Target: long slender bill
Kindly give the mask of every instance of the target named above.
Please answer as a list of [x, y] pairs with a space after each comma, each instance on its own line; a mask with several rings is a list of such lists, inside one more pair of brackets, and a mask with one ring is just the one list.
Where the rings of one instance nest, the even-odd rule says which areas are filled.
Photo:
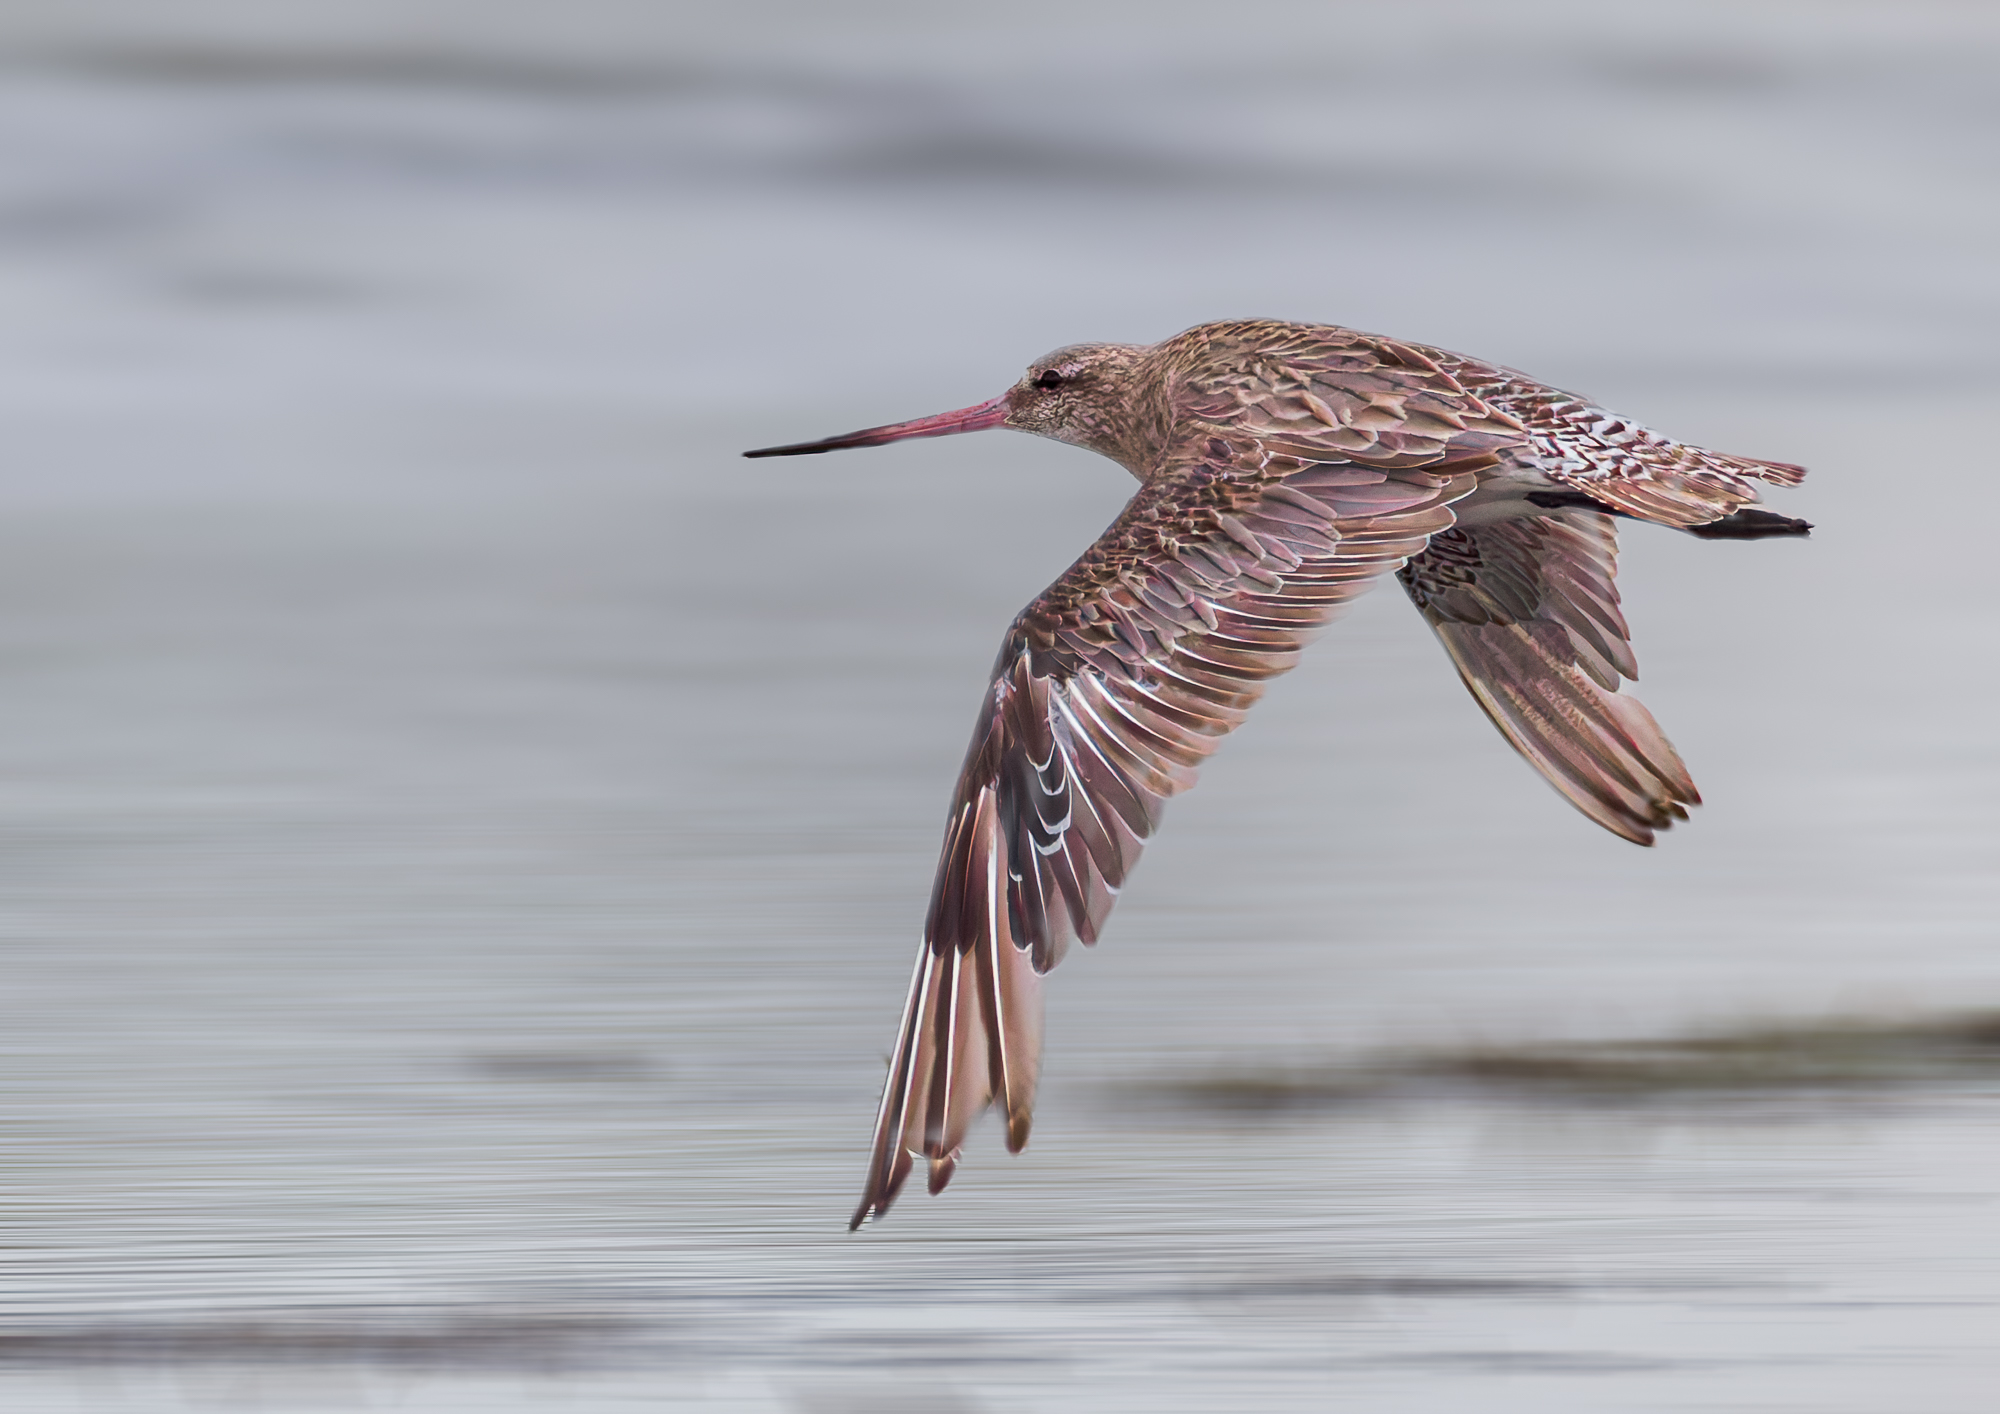
[[816, 441], [747, 451], [743, 455], [749, 458], [813, 454], [842, 449], [875, 446], [902, 439], [941, 436], [986, 429], [1002, 425], [1009, 410], [1008, 395], [1004, 394], [977, 406], [910, 421], [873, 428]]

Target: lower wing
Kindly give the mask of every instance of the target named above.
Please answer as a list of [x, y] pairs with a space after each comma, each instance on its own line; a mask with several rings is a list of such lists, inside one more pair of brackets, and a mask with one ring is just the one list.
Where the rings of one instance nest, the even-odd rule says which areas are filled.
[[1645, 706], [1617, 689], [1638, 675], [1615, 585], [1616, 528], [1611, 516], [1584, 510], [1448, 529], [1398, 572], [1400, 580], [1443, 644], [1469, 690], [1507, 740], [1583, 813], [1626, 840], [1650, 846], [1657, 831], [1687, 817], [1687, 806], [1699, 803], [1699, 795], [1678, 755]]

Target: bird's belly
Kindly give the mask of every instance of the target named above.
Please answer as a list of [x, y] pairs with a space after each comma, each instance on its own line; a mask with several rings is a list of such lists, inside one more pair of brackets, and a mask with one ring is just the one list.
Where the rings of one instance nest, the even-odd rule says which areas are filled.
[[1458, 526], [1471, 528], [1514, 518], [1549, 515], [1551, 511], [1528, 500], [1529, 493], [1557, 491], [1563, 489], [1540, 472], [1522, 468], [1505, 468], [1483, 477], [1472, 493], [1452, 505]]

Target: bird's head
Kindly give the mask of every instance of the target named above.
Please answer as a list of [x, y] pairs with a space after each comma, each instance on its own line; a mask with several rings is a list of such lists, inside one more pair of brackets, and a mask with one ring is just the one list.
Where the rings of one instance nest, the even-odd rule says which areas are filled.
[[1033, 362], [1018, 382], [996, 399], [965, 409], [815, 441], [755, 450], [743, 454], [753, 458], [817, 453], [840, 449], [872, 446], [910, 438], [941, 436], [1005, 426], [1100, 452], [1140, 475], [1152, 457], [1165, 408], [1153, 409], [1144, 364], [1147, 346], [1081, 343], [1060, 349]]

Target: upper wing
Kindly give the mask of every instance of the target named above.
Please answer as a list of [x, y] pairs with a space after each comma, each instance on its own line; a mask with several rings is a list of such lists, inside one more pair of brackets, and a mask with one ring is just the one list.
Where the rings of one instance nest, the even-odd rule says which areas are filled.
[[[1188, 342], [1187, 356], [1200, 370], [1198, 384], [1177, 390], [1188, 414], [1249, 431], [1270, 451], [1312, 459], [1358, 461], [1377, 468], [1449, 465], [1470, 471], [1528, 448], [1528, 428], [1495, 397], [1475, 388], [1441, 351], [1337, 327], [1246, 321], [1188, 331], [1167, 346]], [[1203, 347], [1210, 329], [1221, 329], [1232, 342], [1231, 357], [1218, 366]]]
[[1423, 464], [1447, 454], [1463, 463], [1476, 452], [1533, 472], [1629, 515], [1682, 529], [1713, 522], [1757, 501], [1759, 484], [1796, 485], [1806, 473], [1795, 465], [1724, 454], [1678, 442], [1578, 396], [1548, 386], [1517, 372], [1449, 351], [1340, 328], [1248, 321], [1188, 331], [1191, 354], [1198, 358], [1209, 329], [1219, 329], [1255, 353], [1236, 357], [1220, 375], [1204, 365], [1203, 393], [1185, 396], [1191, 413], [1252, 429], [1267, 448], [1303, 455], [1359, 459], [1372, 465]]
[[1406, 591], [1433, 627], [1473, 695], [1508, 741], [1582, 812], [1635, 844], [1652, 844], [1655, 830], [1687, 817], [1685, 806], [1700, 802], [1693, 783], [1673, 748], [1642, 703], [1618, 692], [1621, 679], [1638, 677], [1614, 581], [1617, 546], [1615, 523], [1609, 515], [1574, 511], [1443, 531], [1398, 573]]
[[866, 1192], [853, 1223], [887, 1210], [919, 1154], [929, 1159], [932, 1192], [947, 1182], [969, 1122], [994, 1099], [1006, 1109], [1010, 1150], [1025, 1144], [1039, 1064], [1039, 975], [1058, 961], [1071, 937], [1093, 943], [1167, 798], [1193, 785], [1197, 767], [1318, 629], [1381, 573], [1399, 566], [1454, 520], [1448, 504], [1472, 490], [1473, 475], [1436, 456], [1430, 466], [1378, 469], [1274, 454], [1258, 442], [1208, 436], [1173, 474], [1149, 482], [1090, 550], [1015, 620], [1004, 641], [949, 813], [925, 934], [877, 1122]]

